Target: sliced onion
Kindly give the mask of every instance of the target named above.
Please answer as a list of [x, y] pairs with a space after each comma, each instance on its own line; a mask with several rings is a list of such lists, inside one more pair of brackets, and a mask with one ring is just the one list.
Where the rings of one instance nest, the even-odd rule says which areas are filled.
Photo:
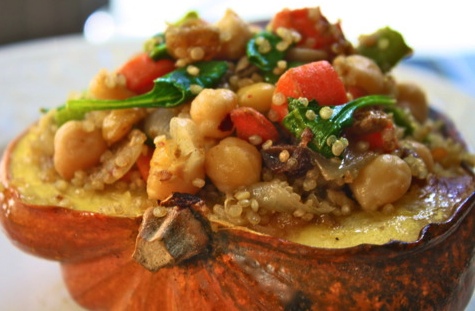
[[337, 180], [342, 178], [349, 173], [353, 176], [356, 176], [359, 170], [363, 167], [369, 162], [376, 157], [377, 154], [371, 151], [361, 152], [354, 150], [354, 148], [347, 148], [343, 159], [335, 158], [328, 159], [319, 154], [315, 154], [315, 162], [321, 172], [323, 177], [328, 181], [332, 181]]

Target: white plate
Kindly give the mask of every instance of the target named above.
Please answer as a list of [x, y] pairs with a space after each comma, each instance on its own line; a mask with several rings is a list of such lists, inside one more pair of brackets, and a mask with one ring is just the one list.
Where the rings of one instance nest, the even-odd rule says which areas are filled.
[[[45, 40], [10, 46], [0, 49], [0, 79], [1, 83], [0, 104], [0, 147], [4, 147], [10, 140], [38, 118], [40, 108], [50, 108], [62, 104], [69, 91], [80, 91], [86, 87], [90, 79], [100, 68], [115, 69], [133, 53], [141, 49], [141, 42], [119, 42], [102, 45], [92, 45], [87, 43], [80, 37], [74, 36]], [[4, 234], [0, 234], [0, 305], [2, 310], [14, 311], [33, 310], [63, 311], [68, 310], [81, 310], [70, 298], [62, 281], [58, 264], [40, 259], [26, 254], [14, 247]], [[400, 79], [417, 82], [428, 92], [432, 103], [456, 121], [461, 131], [471, 146], [475, 146], [475, 134], [472, 127], [475, 122], [473, 114], [466, 112], [475, 107], [475, 99], [464, 94], [445, 80], [411, 68], [403, 67], [396, 71]], [[473, 299], [468, 310], [475, 310], [475, 303]]]

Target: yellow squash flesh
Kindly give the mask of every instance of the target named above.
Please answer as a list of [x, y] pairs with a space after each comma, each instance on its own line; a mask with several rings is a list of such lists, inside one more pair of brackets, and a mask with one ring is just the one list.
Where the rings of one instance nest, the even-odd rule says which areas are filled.
[[[382, 245], [366, 244], [343, 248], [338, 243], [359, 231], [367, 238], [399, 231], [404, 238], [413, 239], [416, 228], [401, 230], [406, 221], [403, 214], [388, 222], [388, 216], [364, 216], [369, 225], [357, 228], [358, 217], [343, 229], [324, 230], [305, 229], [296, 240], [317, 232], [323, 236], [318, 243], [327, 248], [308, 246], [220, 223], [209, 222], [201, 213], [199, 206], [175, 207], [178, 216], [183, 211], [191, 211], [178, 228], [186, 228], [193, 223], [195, 231], [183, 230], [174, 231], [177, 227], [171, 213], [164, 217], [150, 217], [153, 222], [136, 215], [119, 215], [100, 213], [111, 209], [100, 209], [110, 202], [110, 198], [93, 200], [97, 205], [92, 209], [88, 198], [75, 198], [77, 208], [65, 208], [47, 202], [46, 198], [58, 194], [52, 185], [41, 185], [32, 166], [25, 170], [24, 153], [30, 137], [26, 134], [10, 145], [3, 158], [0, 177], [3, 185], [0, 220], [7, 234], [20, 248], [35, 255], [59, 261], [62, 267], [64, 278], [72, 297], [81, 305], [92, 310], [226, 310], [368, 310], [381, 309], [404, 310], [461, 310], [469, 301], [475, 285], [475, 201], [473, 176], [469, 174], [460, 179], [438, 179], [426, 191], [437, 189], [449, 196], [458, 198], [449, 219], [439, 224], [431, 224], [423, 228], [418, 239], [413, 242], [392, 241]], [[164, 257], [153, 273], [134, 253], [145, 250], [145, 254], [157, 248]], [[366, 240], [362, 238], [347, 238], [350, 245]], [[416, 219], [420, 213], [412, 213], [406, 219]], [[389, 237], [385, 237], [374, 243], [384, 243]], [[198, 248], [193, 246], [195, 241], [201, 241]], [[425, 222], [434, 218], [422, 217]], [[37, 189], [26, 186], [37, 184]]]

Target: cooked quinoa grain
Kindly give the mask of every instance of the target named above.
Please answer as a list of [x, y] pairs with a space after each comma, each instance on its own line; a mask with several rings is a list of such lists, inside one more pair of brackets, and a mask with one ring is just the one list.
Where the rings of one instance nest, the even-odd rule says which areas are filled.
[[[227, 19], [215, 25], [195, 17], [169, 26], [162, 37], [145, 42], [145, 52], [149, 53], [160, 44], [166, 44], [165, 57], [151, 61], [168, 60], [180, 78], [155, 93], [136, 94], [128, 88], [135, 79], [120, 70], [116, 72], [100, 71], [86, 92], [71, 97], [71, 101], [119, 103], [118, 107], [102, 106], [65, 121], [57, 121], [64, 107], [49, 111], [32, 130], [33, 136], [28, 157], [23, 161], [37, 165], [40, 182], [53, 185], [55, 194], [49, 203], [75, 208], [74, 195], [89, 198], [107, 196], [112, 204], [101, 206], [100, 212], [135, 217], [152, 206], [155, 217], [163, 217], [169, 212], [158, 204], [173, 192], [187, 192], [204, 200], [203, 213], [210, 219], [247, 227], [260, 232], [284, 236], [292, 229], [312, 225], [336, 227], [345, 219], [364, 213], [378, 213], [389, 215], [405, 208], [416, 210], [421, 206], [405, 204], [425, 191], [441, 176], [457, 179], [468, 175], [463, 166], [475, 164], [475, 156], [467, 152], [463, 143], [445, 134], [447, 119], [430, 117], [428, 103], [419, 87], [399, 83], [389, 70], [382, 70], [376, 60], [361, 54], [345, 38], [338, 24], [329, 24], [319, 8], [308, 10], [306, 18], [316, 26], [308, 33], [296, 27], [269, 24], [265, 31], [274, 37], [259, 35], [265, 30], [246, 23], [227, 27]], [[313, 68], [315, 76], [307, 77], [299, 70], [301, 63], [325, 67], [324, 74]], [[378, 98], [377, 103], [350, 110], [349, 102]], [[392, 47], [387, 38], [375, 42], [381, 51]], [[287, 82], [283, 73], [296, 69], [299, 74]], [[239, 115], [232, 114], [240, 107], [249, 108], [253, 113]], [[248, 51], [250, 39], [255, 40], [255, 49]], [[161, 77], [153, 77], [147, 82], [152, 83]], [[320, 89], [325, 83], [336, 84]], [[437, 211], [448, 216], [450, 211]], [[128, 103], [138, 101], [138, 107]], [[340, 95], [338, 102], [331, 102]], [[325, 76], [333, 72], [335, 77]]]

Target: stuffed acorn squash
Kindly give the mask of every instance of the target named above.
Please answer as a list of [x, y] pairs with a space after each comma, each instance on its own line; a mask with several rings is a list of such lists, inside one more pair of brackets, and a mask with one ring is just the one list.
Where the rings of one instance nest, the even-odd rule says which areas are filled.
[[391, 74], [393, 66], [412, 53], [400, 34], [387, 26], [353, 44], [346, 39], [339, 24], [331, 24], [317, 7], [279, 11], [265, 27], [247, 23], [229, 9], [217, 23], [209, 23], [192, 13], [146, 42], [145, 48], [114, 72], [100, 71], [83, 94], [69, 98], [63, 106], [49, 110], [9, 146], [4, 155], [1, 168], [2, 194], [0, 220], [7, 234], [18, 247], [34, 255], [59, 261], [70, 295], [83, 307], [93, 310], [462, 310], [471, 298], [475, 284], [475, 205], [474, 157], [468, 153], [453, 124], [428, 106], [424, 92], [415, 84], [401, 83]]

